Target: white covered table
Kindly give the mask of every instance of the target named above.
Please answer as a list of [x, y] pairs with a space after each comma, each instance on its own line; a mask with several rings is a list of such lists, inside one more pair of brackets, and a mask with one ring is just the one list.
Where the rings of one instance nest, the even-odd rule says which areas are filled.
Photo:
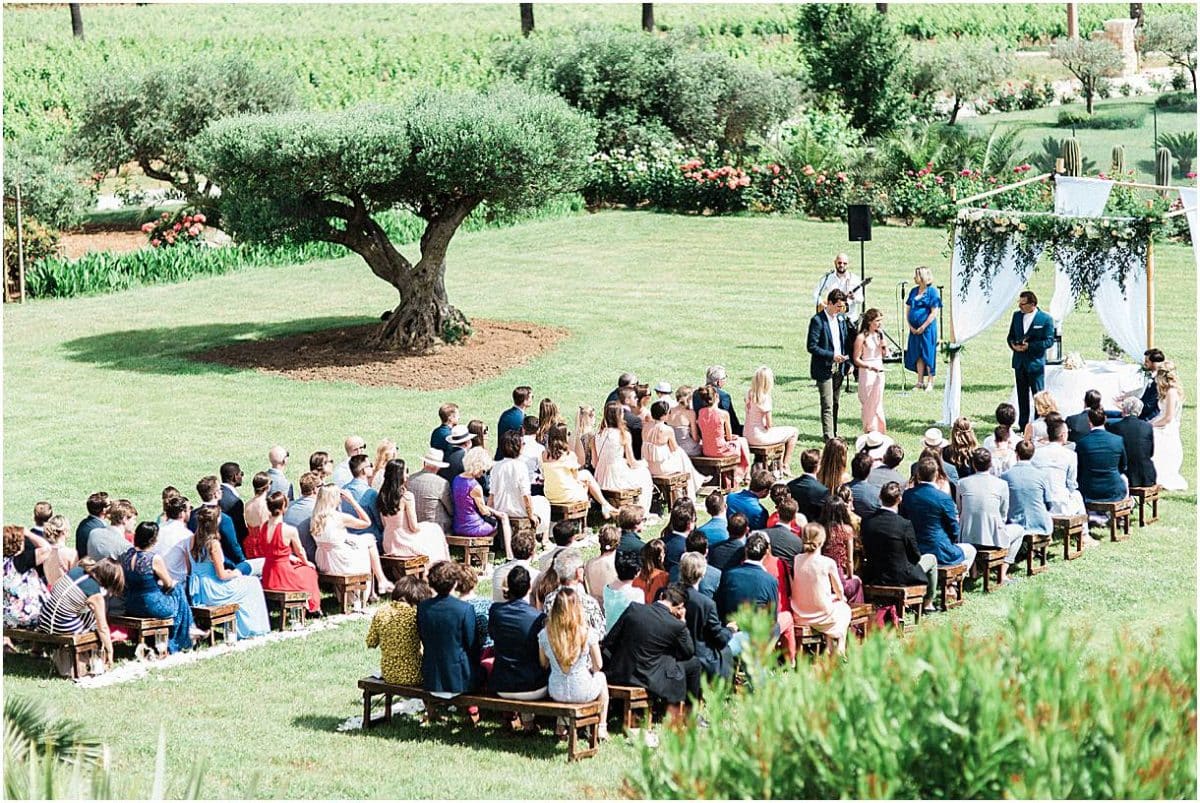
[[[1104, 361], [1088, 360], [1083, 368], [1067, 369], [1062, 365], [1047, 366], [1045, 370], [1045, 389], [1051, 393], [1056, 400], [1059, 411], [1065, 416], [1083, 410], [1083, 395], [1092, 388], [1101, 392], [1104, 409], [1116, 409], [1115, 398], [1124, 393], [1145, 388], [1141, 366], [1116, 360]], [[1009, 401], [1016, 406], [1016, 391], [1014, 387]]]

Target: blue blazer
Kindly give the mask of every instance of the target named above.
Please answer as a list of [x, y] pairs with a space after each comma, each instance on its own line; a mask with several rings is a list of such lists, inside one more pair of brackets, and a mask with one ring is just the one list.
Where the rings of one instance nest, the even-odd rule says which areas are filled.
[[939, 565], [952, 565], [961, 563], [966, 557], [957, 544], [959, 537], [958, 513], [953, 499], [930, 483], [920, 483], [914, 487], [904, 491], [899, 512], [912, 523], [921, 554], [934, 554]]
[[1023, 331], [1023, 314], [1019, 310], [1013, 313], [1007, 340], [1010, 345], [1026, 341], [1029, 348], [1023, 352], [1012, 351], [1011, 367], [1015, 369], [1024, 368], [1027, 372], [1036, 373], [1044, 369], [1046, 349], [1052, 345], [1054, 340], [1054, 324], [1052, 316], [1038, 308], [1027, 333]]
[[[237, 568], [239, 564], [245, 563], [246, 558], [237, 538], [233, 520], [222, 511], [219, 521], [219, 532], [225, 567], [229, 569]], [[188, 522], [188, 528], [194, 533], [197, 528], [197, 514], [199, 506], [193, 510]]]
[[443, 452], [443, 462], [445, 459], [445, 454], [450, 447], [446, 439], [450, 434], [453, 429], [447, 424], [443, 424], [431, 431], [430, 440], [430, 447], [438, 449]]
[[1009, 523], [1020, 524], [1026, 533], [1039, 533], [1050, 534], [1054, 531], [1050, 513], [1052, 494], [1050, 477], [1043, 469], [1036, 467], [1029, 461], [1019, 461], [1001, 477], [1009, 485]]
[[710, 548], [728, 539], [728, 522], [726, 516], [716, 517], [711, 519], [703, 525], [697, 528], [697, 531], [702, 533], [707, 540]]
[[545, 625], [546, 615], [521, 599], [515, 601], [494, 603], [490, 609], [488, 621], [489, 633], [493, 641], [495, 660], [488, 684], [490, 692], [525, 692], [537, 690], [547, 684], [549, 670], [541, 668], [539, 661], [538, 634]]
[[[810, 361], [810, 377], [818, 382], [830, 379], [834, 374], [834, 357], [832, 332], [826, 313], [822, 312], [813, 316], [810, 320], [807, 335], [807, 350], [811, 356]], [[848, 341], [848, 327], [845, 315], [840, 313], [836, 317], [842, 345], [842, 353], [849, 358], [851, 345]], [[836, 369], [843, 376], [848, 372], [851, 360], [847, 359]]]
[[1122, 476], [1127, 470], [1127, 456], [1123, 439], [1102, 429], [1095, 429], [1076, 443], [1076, 454], [1078, 462], [1078, 481], [1079, 489], [1085, 501], [1115, 501], [1126, 498], [1127, 492]]
[[746, 538], [727, 539], [716, 546], [709, 549], [708, 556], [709, 566], [724, 572], [741, 564], [745, 557], [745, 548]]
[[[505, 432], [515, 430], [519, 432], [523, 432], [523, 427], [525, 415], [524, 411], [514, 406], [505, 411], [499, 418], [497, 426], [496, 436], [497, 444]], [[498, 445], [497, 447], [494, 460], [499, 461], [503, 456]]]
[[726, 500], [727, 506], [727, 516], [739, 513], [745, 515], [752, 530], [765, 528], [768, 517], [767, 511], [763, 506], [759, 497], [748, 489], [743, 489], [728, 496]]
[[718, 611], [722, 621], [727, 621], [744, 604], [749, 604], [755, 608], [766, 608], [774, 620], [778, 609], [778, 581], [759, 565], [743, 563], [723, 572], [716, 599]]
[[677, 571], [680, 560], [686, 549], [686, 536], [675, 532], [671, 532], [664, 538], [664, 545], [666, 554], [665, 561], [666, 567], [669, 571]]
[[463, 693], [472, 691], [477, 687], [480, 674], [479, 666], [480, 644], [477, 636], [476, 615], [472, 605], [450, 595], [421, 600], [417, 609], [417, 628], [424, 649], [421, 664], [424, 688], [428, 691]]

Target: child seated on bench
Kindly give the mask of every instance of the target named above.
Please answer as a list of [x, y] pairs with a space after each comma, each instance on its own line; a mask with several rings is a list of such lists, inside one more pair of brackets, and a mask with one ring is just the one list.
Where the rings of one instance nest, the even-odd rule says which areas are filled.
[[366, 646], [370, 648], [379, 647], [381, 652], [381, 667], [380, 676], [385, 682], [398, 685], [422, 686], [421, 662], [422, 647], [417, 625], [417, 605], [433, 596], [433, 592], [424, 579], [417, 576], [405, 576], [397, 581], [391, 593], [391, 601], [377, 610], [371, 622], [366, 639]]

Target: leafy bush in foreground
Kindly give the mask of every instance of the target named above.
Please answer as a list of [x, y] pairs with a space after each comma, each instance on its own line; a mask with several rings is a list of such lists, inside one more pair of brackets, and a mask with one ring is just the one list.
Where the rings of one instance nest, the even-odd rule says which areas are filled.
[[1066, 110], [1060, 112], [1057, 119], [1057, 127], [1073, 127], [1089, 129], [1129, 129], [1141, 127], [1144, 122], [1146, 114], [1142, 107], [1125, 110], [1119, 110], [1092, 115], [1078, 111]]
[[1007, 634], [984, 642], [946, 627], [929, 628], [904, 641], [876, 635], [851, 652], [847, 665], [821, 660], [792, 671], [756, 673], [756, 692], [734, 696], [713, 694], [705, 712], [711, 726], [664, 733], [659, 750], [645, 753], [625, 792], [646, 798], [1134, 798], [1193, 797], [1196, 792], [1196, 639], [1194, 619], [1180, 636], [1159, 641], [1181, 646], [1170, 654], [1135, 648], [1122, 640], [1098, 657], [1080, 657], [1080, 637], [1034, 601], [1011, 613]]

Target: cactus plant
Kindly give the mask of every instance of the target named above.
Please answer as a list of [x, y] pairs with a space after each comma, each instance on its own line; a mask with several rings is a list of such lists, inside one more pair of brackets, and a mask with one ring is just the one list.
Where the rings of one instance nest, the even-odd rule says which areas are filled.
[[1161, 186], [1169, 186], [1170, 180], [1171, 153], [1169, 149], [1165, 147], [1161, 147], [1156, 151], [1155, 168], [1155, 183]]
[[1120, 176], [1124, 174], [1125, 170], [1125, 154], [1123, 145], [1116, 145], [1112, 147], [1111, 169], [1110, 171], [1113, 176]]
[[1062, 156], [1064, 163], [1065, 174], [1069, 176], [1077, 177], [1081, 176], [1083, 172], [1082, 165], [1082, 156], [1078, 141], [1074, 138], [1064, 139], [1062, 146]]

